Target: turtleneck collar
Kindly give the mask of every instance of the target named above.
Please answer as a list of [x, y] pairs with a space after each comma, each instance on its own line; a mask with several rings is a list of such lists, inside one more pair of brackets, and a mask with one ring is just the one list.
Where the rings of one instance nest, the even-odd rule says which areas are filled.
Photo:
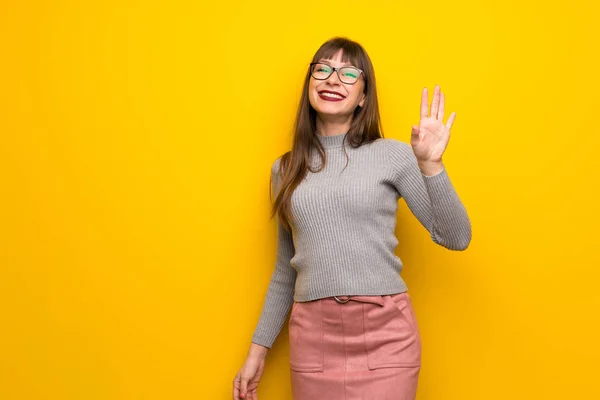
[[343, 143], [344, 139], [346, 136], [347, 132], [345, 133], [339, 134], [331, 136], [323, 136], [317, 133], [317, 137], [324, 149], [331, 148], [333, 148], [340, 147], [345, 144], [347, 145], [347, 140], [346, 138], [346, 143]]

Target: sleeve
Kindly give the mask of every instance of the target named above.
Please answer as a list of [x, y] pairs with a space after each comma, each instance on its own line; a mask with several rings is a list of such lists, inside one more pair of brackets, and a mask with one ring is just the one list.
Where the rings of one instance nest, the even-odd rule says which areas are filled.
[[417, 160], [410, 144], [390, 138], [388, 149], [389, 160], [391, 165], [394, 185], [400, 196], [403, 197], [412, 213], [429, 232], [433, 241], [438, 244], [451, 250], [464, 250], [469, 246], [472, 235], [471, 223], [465, 208], [457, 194], [450, 180], [445, 166], [438, 174], [431, 176], [424, 175], [419, 168]]
[[[280, 332], [282, 327], [293, 304], [293, 299], [296, 277], [296, 270], [291, 266], [290, 261], [295, 252], [292, 234], [286, 231], [277, 215], [277, 250], [275, 268], [270, 280], [260, 317], [252, 338], [252, 342], [266, 347], [271, 348]], [[277, 193], [279, 182], [278, 170], [280, 157], [273, 164], [271, 170], [271, 177], [274, 193]]]

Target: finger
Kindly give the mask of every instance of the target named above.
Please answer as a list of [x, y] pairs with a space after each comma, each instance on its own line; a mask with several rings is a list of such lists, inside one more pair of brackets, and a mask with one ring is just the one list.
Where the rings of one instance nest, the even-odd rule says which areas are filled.
[[426, 87], [422, 90], [422, 95], [420, 109], [420, 118], [422, 119], [427, 118], [428, 114], [428, 92]]
[[436, 85], [434, 91], [431, 108], [431, 117], [439, 120], [438, 115], [439, 101], [440, 93], [440, 89], [439, 85]]
[[413, 124], [411, 131], [411, 136], [416, 137], [420, 136], [419, 135], [419, 131], [420, 132], [418, 127], [414, 125]]
[[234, 378], [233, 387], [233, 400], [239, 400], [239, 374]]
[[440, 94], [440, 102], [438, 114], [438, 120], [443, 122], [444, 114], [445, 100], [445, 96], [441, 91]]
[[413, 146], [417, 145], [420, 141], [419, 132], [420, 134], [419, 128], [413, 125], [412, 127], [411, 134], [411, 138], [410, 142], [411, 146]]
[[248, 378], [246, 378], [242, 377], [241, 382], [240, 393], [240, 397], [245, 399], [246, 397], [247, 399], [247, 388]]
[[446, 127], [450, 130], [454, 122], [456, 115], [456, 114], [454, 111], [450, 116], [446, 124]]

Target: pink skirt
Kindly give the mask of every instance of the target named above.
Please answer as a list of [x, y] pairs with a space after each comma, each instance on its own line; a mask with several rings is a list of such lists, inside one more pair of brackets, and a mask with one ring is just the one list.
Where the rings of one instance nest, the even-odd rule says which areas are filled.
[[404, 292], [388, 295], [349, 296], [336, 296], [342, 303], [332, 297], [305, 302], [294, 302], [289, 318], [290, 366], [293, 400], [415, 400], [421, 361], [421, 342], [419, 329], [409, 294]]

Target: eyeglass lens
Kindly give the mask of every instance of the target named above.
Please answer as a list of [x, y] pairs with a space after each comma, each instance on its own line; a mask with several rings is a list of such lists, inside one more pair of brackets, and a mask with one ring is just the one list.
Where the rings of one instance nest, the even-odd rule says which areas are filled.
[[[358, 69], [351, 67], [343, 67], [338, 70], [338, 76], [342, 82], [350, 84], [354, 83], [358, 80], [360, 76], [360, 72]], [[326, 79], [333, 73], [333, 68], [326, 64], [318, 64], [313, 64], [312, 75], [315, 79], [323, 80]]]

